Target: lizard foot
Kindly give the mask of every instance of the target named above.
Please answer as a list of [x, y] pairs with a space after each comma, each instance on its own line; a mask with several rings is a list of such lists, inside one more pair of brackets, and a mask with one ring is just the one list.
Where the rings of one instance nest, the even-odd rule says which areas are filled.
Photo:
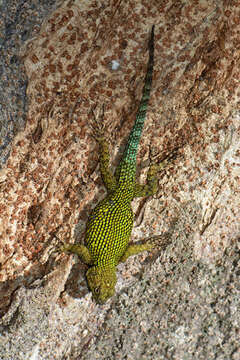
[[105, 131], [104, 124], [104, 105], [103, 103], [101, 113], [98, 113], [97, 117], [93, 109], [91, 109], [91, 114], [92, 112], [93, 119], [90, 123], [90, 124], [92, 131], [92, 135], [97, 142], [101, 142], [104, 141], [105, 136], [104, 135]]
[[174, 160], [176, 159], [179, 154], [178, 149], [179, 151], [179, 148], [175, 148], [170, 154], [166, 156], [159, 162], [158, 161], [155, 155], [154, 157], [150, 148], [150, 168], [153, 168], [154, 173], [155, 173], [162, 170]]

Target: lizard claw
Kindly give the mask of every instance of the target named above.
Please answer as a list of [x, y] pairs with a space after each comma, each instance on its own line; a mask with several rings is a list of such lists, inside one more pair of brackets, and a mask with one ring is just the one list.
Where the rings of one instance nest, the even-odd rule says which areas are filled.
[[90, 125], [92, 129], [92, 135], [97, 142], [100, 142], [104, 140], [104, 120], [103, 122], [104, 117], [104, 113], [105, 107], [103, 103], [102, 108], [102, 112], [96, 116], [96, 115], [93, 109], [91, 109], [91, 112], [93, 116], [93, 121], [90, 122]]
[[163, 169], [174, 160], [179, 156], [179, 151], [178, 153], [179, 148], [175, 148], [171, 153], [166, 156], [159, 162], [157, 162], [157, 156], [154, 156], [155, 158], [153, 161], [153, 155], [151, 149], [150, 150], [150, 166], [154, 167], [155, 165], [157, 170], [157, 171], [161, 171]]
[[56, 253], [67, 252], [66, 247], [67, 249], [68, 244], [57, 237], [55, 235], [55, 239], [56, 238], [58, 242], [57, 245], [53, 251], [53, 253]]

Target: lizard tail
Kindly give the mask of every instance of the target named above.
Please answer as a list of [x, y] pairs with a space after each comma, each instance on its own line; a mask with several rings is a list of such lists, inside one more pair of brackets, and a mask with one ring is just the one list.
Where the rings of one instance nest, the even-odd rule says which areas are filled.
[[[126, 180], [129, 182], [129, 169], [132, 173], [131, 175], [135, 178], [137, 152], [143, 128], [150, 96], [151, 87], [152, 85], [152, 79], [154, 60], [154, 26], [153, 24], [150, 38], [148, 47], [149, 51], [149, 59], [142, 94], [142, 96], [137, 113], [135, 123], [133, 127], [129, 136], [128, 142], [123, 155], [121, 167], [120, 182]], [[128, 167], [128, 169], [125, 168]]]

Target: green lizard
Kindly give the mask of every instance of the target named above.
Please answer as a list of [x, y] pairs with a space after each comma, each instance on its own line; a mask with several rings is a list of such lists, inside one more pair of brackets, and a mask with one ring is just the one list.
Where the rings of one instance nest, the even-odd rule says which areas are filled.
[[113, 175], [109, 167], [109, 155], [108, 144], [102, 135], [97, 138], [100, 149], [100, 169], [103, 180], [107, 190], [107, 195], [95, 208], [89, 218], [86, 229], [85, 245], [79, 244], [65, 244], [61, 247], [61, 251], [74, 253], [78, 255], [82, 261], [90, 266], [86, 274], [88, 285], [96, 302], [101, 304], [114, 295], [117, 278], [116, 273], [116, 266], [121, 262], [125, 262], [128, 257], [146, 250], [151, 250], [153, 245], [149, 243], [128, 245], [133, 225], [133, 212], [131, 208], [131, 201], [136, 197], [140, 197], [153, 195], [157, 190], [157, 180], [156, 175], [159, 165], [151, 164], [147, 176], [147, 185], [140, 185], [136, 180], [136, 160], [137, 152], [146, 115], [151, 89], [154, 58], [154, 27], [153, 25], [149, 42], [149, 58], [146, 76], [141, 100], [136, 117], [135, 123], [130, 134], [129, 139], [123, 157], [114, 174]]

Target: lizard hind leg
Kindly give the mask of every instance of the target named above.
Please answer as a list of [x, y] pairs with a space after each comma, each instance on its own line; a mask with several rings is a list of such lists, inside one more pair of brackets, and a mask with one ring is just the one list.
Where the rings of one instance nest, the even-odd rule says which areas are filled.
[[142, 197], [154, 195], [157, 191], [158, 187], [158, 178], [157, 180], [158, 165], [154, 163], [152, 163], [149, 168], [147, 175], [147, 180], [146, 184], [142, 185], [136, 182], [134, 189], [134, 197]]
[[109, 162], [110, 162], [109, 146], [107, 141], [105, 138], [104, 134], [105, 132], [103, 124], [104, 114], [104, 106], [103, 104], [101, 114], [96, 117], [94, 112], [92, 111], [93, 116], [94, 124], [91, 124], [91, 125], [93, 132], [93, 136], [98, 143], [99, 145], [99, 158], [100, 170], [103, 182], [106, 188], [108, 193], [113, 191], [116, 187], [117, 184], [116, 179], [110, 168]]
[[134, 190], [134, 197], [142, 197], [154, 195], [157, 192], [158, 188], [158, 184], [157, 173], [163, 170], [171, 161], [175, 159], [177, 154], [177, 150], [176, 149], [173, 153], [158, 164], [155, 162], [151, 162], [147, 175], [147, 180], [146, 184], [142, 185], [137, 182], [136, 182]]

